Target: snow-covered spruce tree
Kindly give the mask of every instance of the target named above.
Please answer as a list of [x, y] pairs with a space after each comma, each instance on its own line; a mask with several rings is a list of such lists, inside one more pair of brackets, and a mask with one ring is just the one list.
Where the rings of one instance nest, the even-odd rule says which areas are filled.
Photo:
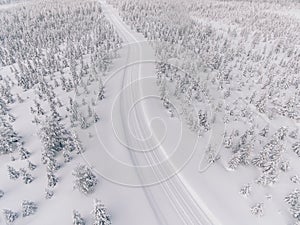
[[52, 190], [46, 189], [45, 190], [45, 199], [51, 199], [53, 197], [54, 193]]
[[289, 133], [289, 137], [295, 139], [297, 139], [299, 131], [298, 127], [297, 129], [293, 130]]
[[85, 221], [84, 220], [78, 211], [74, 210], [73, 211], [73, 225], [85, 225]]
[[18, 213], [8, 209], [4, 209], [3, 212], [3, 213], [6, 223], [10, 224], [14, 222], [18, 217]]
[[16, 119], [14, 115], [10, 114], [8, 114], [8, 118], [9, 122], [13, 123], [13, 121], [14, 123]]
[[61, 121], [62, 119], [62, 118], [58, 112], [57, 111], [55, 105], [55, 103], [52, 99], [50, 102], [50, 108], [51, 118], [57, 121]]
[[78, 154], [84, 153], [83, 152], [84, 150], [82, 145], [76, 133], [74, 132], [73, 131], [72, 136], [73, 144], [75, 152]]
[[92, 212], [94, 220], [93, 225], [110, 225], [111, 223], [110, 215], [107, 212], [107, 210], [105, 206], [99, 200], [95, 199], [94, 202], [94, 208]]
[[24, 102], [24, 98], [23, 100], [19, 94], [17, 94], [17, 97], [18, 103], [23, 103]]
[[21, 146], [19, 149], [20, 159], [23, 160], [28, 159], [30, 156], [30, 152], [25, 149], [25, 148]]
[[290, 162], [285, 160], [284, 160], [279, 163], [279, 167], [281, 171], [286, 172], [290, 170], [291, 169], [290, 164]]
[[105, 94], [104, 86], [101, 78], [99, 78], [99, 82], [98, 93], [98, 100], [103, 100], [105, 97], [104, 93]]
[[297, 142], [293, 144], [292, 147], [292, 151], [294, 151], [300, 158], [300, 142]]
[[294, 218], [296, 218], [299, 222], [300, 220], [300, 190], [298, 189], [295, 190], [287, 195], [285, 198], [285, 202], [287, 202], [289, 204], [290, 208], [290, 212]]
[[6, 154], [14, 152], [19, 146], [20, 144], [20, 138], [9, 123], [6, 122], [4, 118], [0, 116], [0, 155], [2, 154]]
[[80, 114], [79, 117], [80, 123], [80, 127], [83, 129], [85, 129], [89, 127], [89, 124], [87, 120], [83, 114]]
[[56, 159], [55, 158], [51, 158], [47, 161], [46, 166], [47, 171], [52, 172], [53, 172], [57, 171], [60, 167], [60, 166]]
[[240, 190], [240, 194], [246, 197], [249, 197], [251, 193], [251, 188], [250, 184], [247, 184], [243, 186]]
[[28, 166], [29, 170], [33, 171], [34, 170], [35, 170], [37, 166], [30, 161], [28, 159], [27, 163], [28, 161]]
[[261, 171], [261, 176], [255, 181], [259, 184], [266, 185], [271, 185], [277, 182], [280, 170], [280, 162], [283, 160], [282, 155], [284, 153], [285, 149], [284, 147], [281, 139], [275, 139], [280, 137], [274, 136], [263, 148], [259, 153], [258, 155], [254, 157], [251, 161], [253, 165], [257, 166]]
[[48, 187], [54, 188], [52, 187], [55, 187], [58, 181], [58, 179], [53, 172], [49, 172], [47, 173]]
[[71, 118], [73, 121], [77, 121], [79, 118], [79, 106], [77, 102], [71, 98], [69, 100], [70, 108]]
[[37, 206], [36, 203], [35, 203], [31, 201], [24, 200], [22, 203], [22, 216], [24, 217], [29, 216], [35, 214], [36, 210], [37, 210]]
[[239, 153], [235, 153], [231, 158], [228, 163], [228, 168], [231, 170], [236, 170], [240, 164], [241, 163], [240, 160], [240, 155]]
[[227, 135], [227, 134], [225, 131], [223, 143], [225, 148], [231, 148], [233, 144], [233, 135], [231, 134], [232, 135]]
[[66, 130], [59, 120], [52, 116], [48, 117], [47, 117], [40, 131], [40, 135], [42, 142], [43, 143], [45, 152], [53, 152], [55, 156], [57, 154], [56, 153], [60, 151], [65, 147], [67, 139], [70, 137], [70, 133]]
[[280, 127], [275, 133], [273, 136], [274, 139], [279, 140], [284, 140], [285, 136], [286, 137], [288, 133], [288, 129], [285, 127]]
[[0, 115], [6, 115], [8, 112], [9, 111], [7, 106], [5, 102], [1, 97], [0, 99]]
[[252, 214], [258, 216], [263, 216], [264, 214], [264, 204], [262, 203], [258, 203], [256, 204], [250, 208]]
[[211, 146], [210, 145], [206, 151], [206, 156], [207, 162], [211, 164], [212, 163], [214, 163], [220, 159], [220, 155], [216, 152], [216, 149]]
[[56, 154], [55, 152], [51, 151], [46, 151], [42, 152], [41, 162], [46, 165], [48, 162], [49, 161], [53, 160]]
[[4, 191], [0, 190], [0, 200], [4, 195]]
[[21, 173], [13, 168], [14, 167], [8, 166], [8, 174], [10, 179], [15, 180], [19, 178], [20, 174]]
[[300, 179], [298, 175], [293, 175], [295, 176], [290, 177], [290, 179], [293, 183], [298, 184], [300, 183]]
[[96, 123], [99, 121], [99, 117], [95, 112], [93, 115], [93, 122]]
[[64, 162], [66, 163], [70, 162], [72, 158], [69, 151], [65, 150], [63, 150], [63, 154]]
[[7, 83], [6, 86], [2, 85], [0, 85], [0, 95], [2, 98], [7, 104], [14, 103], [14, 101], [15, 101], [11, 92], [11, 88]]
[[198, 117], [199, 127], [205, 131], [208, 131], [210, 128], [210, 124], [209, 124], [207, 112], [202, 110], [199, 110], [198, 115]]
[[160, 85], [160, 96], [163, 103], [163, 106], [167, 109], [169, 109], [170, 108], [170, 104], [168, 92], [166, 83], [166, 79], [163, 79]]
[[80, 191], [85, 194], [89, 194], [93, 192], [95, 189], [95, 187], [97, 184], [98, 183], [96, 175], [94, 174], [90, 168], [85, 165], [80, 165], [76, 167], [73, 172], [73, 175], [75, 179], [74, 184], [74, 188], [78, 189]]
[[20, 169], [21, 176], [24, 183], [27, 184], [31, 183], [34, 179], [32, 175], [28, 173], [25, 169]]
[[44, 115], [45, 113], [41, 106], [41, 104], [35, 100], [34, 101], [34, 102], [36, 110], [34, 111], [36, 111], [38, 115]]

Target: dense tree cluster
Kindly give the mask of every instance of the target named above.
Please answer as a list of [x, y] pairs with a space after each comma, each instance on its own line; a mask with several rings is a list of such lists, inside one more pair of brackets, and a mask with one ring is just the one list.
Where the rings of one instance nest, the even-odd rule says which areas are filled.
[[297, 189], [287, 195], [285, 198], [285, 201], [289, 204], [290, 208], [290, 211], [293, 217], [298, 221], [300, 221], [300, 190]]
[[[299, 100], [299, 79], [297, 75], [300, 70], [299, 57], [300, 53], [299, 42], [299, 20], [281, 14], [271, 13], [272, 10], [281, 10], [282, 5], [274, 2], [224, 1], [190, 1], [186, 2], [178, 1], [141, 1], [133, 0], [117, 1], [111, 0], [111, 2], [118, 6], [125, 21], [137, 30], [141, 32], [150, 40], [158, 41], [157, 50], [158, 57], [165, 63], [170, 59], [178, 59], [182, 62], [179, 66], [195, 79], [202, 69], [216, 71], [214, 81], [227, 93], [234, 84], [238, 87], [237, 96], [246, 95], [244, 99], [255, 106], [257, 110], [270, 116], [283, 115], [293, 119], [300, 119]], [[172, 70], [168, 67], [165, 73], [172, 74]], [[187, 90], [184, 95], [191, 95]]]
[[[176, 1], [143, 1], [129, 0], [119, 1], [109, 0], [119, 8], [124, 21], [153, 41], [159, 61], [157, 65], [157, 77], [161, 92], [161, 97], [165, 105], [169, 105], [170, 97], [174, 96], [180, 99], [184, 114], [188, 124], [194, 132], [201, 133], [210, 129], [210, 124], [216, 122], [216, 116], [208, 113], [207, 105], [211, 106], [213, 114], [217, 114], [223, 109], [221, 121], [225, 123], [237, 121], [254, 123], [253, 112], [265, 115], [272, 119], [278, 116], [284, 116], [296, 121], [300, 119], [299, 77], [300, 67], [299, 28], [300, 23], [295, 18], [269, 12], [286, 6], [287, 1], [266, 1], [260, 2], [238, 1], [216, 1], [206, 2], [190, 1], [186, 2]], [[233, 156], [229, 163], [231, 169], [235, 169], [239, 164], [246, 165], [251, 164], [253, 148], [259, 146], [255, 140], [257, 123], [247, 131], [232, 145], [232, 135], [225, 137], [227, 148], [233, 148]], [[297, 153], [298, 151], [297, 142], [292, 149]], [[199, 109], [198, 113], [190, 109], [194, 107]], [[263, 136], [267, 135], [267, 130], [262, 130]], [[256, 165], [260, 164], [254, 159], [253, 163]], [[279, 142], [283, 137], [274, 139]], [[280, 143], [272, 143], [280, 147]], [[271, 155], [266, 161], [274, 156]]]
[[[93, 108], [106, 97], [103, 79], [110, 68], [110, 64], [117, 54], [122, 42], [114, 28], [105, 17], [99, 2], [94, 0], [82, 1], [77, 0], [57, 1], [59, 0], [49, 1], [38, 0], [28, 4], [15, 4], [0, 11], [0, 67], [4, 69], [0, 77], [0, 154], [10, 154], [12, 161], [23, 160], [26, 164], [26, 168], [17, 168], [16, 164], [8, 166], [8, 177], [13, 180], [20, 180], [29, 185], [35, 179], [34, 175], [37, 165], [31, 161], [31, 153], [25, 147], [22, 139], [15, 130], [13, 124], [19, 117], [11, 114], [10, 107], [14, 104], [27, 109], [28, 116], [26, 116], [37, 128], [42, 145], [41, 162], [46, 168], [46, 180], [45, 199], [51, 199], [60, 179], [56, 172], [63, 167], [62, 163], [68, 163], [78, 154], [83, 153], [83, 146], [76, 132], [70, 128], [86, 129], [93, 124], [98, 122], [100, 118]], [[77, 188], [86, 194], [93, 191], [97, 182], [96, 177], [89, 168], [83, 168], [83, 171], [77, 170]], [[35, 203], [28, 201], [23, 201], [22, 212], [23, 217], [33, 214], [37, 208]], [[7, 209], [4, 214], [8, 223], [13, 222], [19, 215]], [[79, 214], [74, 213], [74, 224], [85, 224]], [[11, 0], [0, 0], [0, 4], [18, 2]], [[87, 98], [88, 95], [95, 98]], [[18, 153], [18, 158], [14, 153]]]
[[93, 192], [95, 189], [95, 187], [97, 184], [98, 183], [96, 175], [94, 174], [90, 168], [85, 165], [80, 165], [73, 170], [73, 175], [75, 178], [74, 187], [80, 191], [85, 194], [89, 194]]
[[19, 0], [0, 0], [0, 5], [10, 4], [14, 3], [25, 2], [29, 0], [21, 0], [23, 1]]
[[[0, 11], [0, 26], [3, 27], [0, 38], [0, 55], [2, 65], [10, 65], [14, 63], [18, 63], [22, 72], [22, 76], [19, 81], [36, 82], [38, 73], [49, 73], [60, 70], [71, 62], [67, 62], [65, 58], [69, 58], [78, 59], [81, 55], [94, 54], [94, 57], [101, 59], [98, 63], [105, 62], [109, 63], [109, 50], [117, 47], [120, 41], [111, 25], [105, 19], [99, 4], [94, 1], [81, 2], [79, 1], [68, 1], [64, 2], [56, 1], [53, 2], [41, 1], [33, 7], [31, 6], [18, 7], [13, 14], [8, 11]], [[42, 60], [47, 60], [48, 68], [39, 68], [43, 71], [34, 71], [36, 67], [40, 64]], [[29, 87], [33, 84], [24, 85]], [[33, 60], [31, 63], [27, 60]], [[45, 50], [48, 50], [45, 55]]]
[[[300, 157], [300, 148], [297, 125], [289, 127], [278, 127], [275, 121], [286, 120], [296, 123], [300, 121], [300, 81], [299, 77], [300, 69], [300, 21], [288, 12], [293, 7], [300, 8], [296, 1], [284, 0], [246, 1], [176, 1], [165, 0], [161, 1], [131, 0], [108, 0], [116, 6], [125, 22], [152, 42], [158, 60], [157, 65], [157, 82], [163, 104], [168, 110], [172, 104], [182, 107], [182, 113], [190, 129], [201, 135], [210, 130], [217, 123], [222, 123], [226, 125], [223, 143], [224, 152], [222, 156], [226, 157], [228, 169], [235, 170], [241, 166], [256, 167], [260, 172], [260, 176], [255, 180], [256, 184], [267, 186], [278, 182], [281, 173], [288, 173], [291, 167], [287, 152], [291, 150]], [[251, 207], [251, 212], [256, 215], [263, 215], [263, 204], [259, 203]], [[208, 163], [216, 162], [212, 146], [206, 151]], [[247, 196], [251, 193], [250, 184], [241, 188], [241, 194]]]

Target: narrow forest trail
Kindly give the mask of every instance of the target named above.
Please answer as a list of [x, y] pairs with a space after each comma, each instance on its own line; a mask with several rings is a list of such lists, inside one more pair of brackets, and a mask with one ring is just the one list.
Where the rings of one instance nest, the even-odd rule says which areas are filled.
[[[179, 173], [172, 173], [176, 170], [172, 161], [168, 157], [167, 150], [161, 145], [159, 140], [151, 132], [151, 120], [147, 115], [144, 103], [147, 96], [144, 96], [143, 89], [144, 89], [142, 80], [150, 77], [155, 80], [155, 72], [154, 63], [149, 64], [150, 61], [154, 62], [155, 58], [150, 46], [142, 36], [129, 28], [121, 19], [117, 11], [105, 2], [100, 1], [103, 9], [106, 16], [115, 27], [120, 36], [122, 37], [127, 50], [126, 54], [127, 58], [123, 73], [123, 88], [120, 95], [120, 114], [122, 121], [123, 130], [127, 145], [127, 149], [140, 181], [139, 186], [143, 188], [149, 202], [157, 218], [158, 224], [184, 224], [188, 225], [193, 224], [200, 224], [204, 225], [213, 224], [220, 224], [210, 211], [206, 207], [194, 190]], [[144, 71], [152, 71], [153, 73], [149, 75]], [[162, 161], [166, 158], [168, 160]]]

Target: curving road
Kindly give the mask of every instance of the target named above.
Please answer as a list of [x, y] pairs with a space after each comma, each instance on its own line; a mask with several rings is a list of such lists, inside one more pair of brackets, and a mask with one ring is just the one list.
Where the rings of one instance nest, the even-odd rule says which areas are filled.
[[[206, 207], [202, 200], [179, 173], [166, 180], [174, 169], [172, 162], [160, 163], [166, 156], [166, 152], [164, 148], [160, 146], [155, 138], [149, 138], [150, 130], [150, 120], [147, 116], [142, 100], [140, 104], [136, 104], [143, 95], [142, 86], [135, 80], [143, 79], [142, 71], [146, 68], [144, 64], [136, 62], [142, 62], [149, 59], [149, 55], [143, 53], [151, 47], [139, 42], [146, 41], [140, 35], [130, 29], [122, 20], [118, 14], [118, 12], [105, 2], [100, 1], [104, 12], [106, 16], [111, 22], [115, 26], [116, 30], [123, 39], [125, 45], [127, 45], [127, 53], [126, 66], [123, 73], [123, 88], [120, 99], [120, 113], [124, 133], [128, 147], [128, 152], [133, 163], [147, 198], [156, 216], [157, 224], [186, 225], [213, 225], [221, 224]], [[148, 185], [152, 182], [149, 178], [159, 181], [163, 181], [155, 185]], [[153, 53], [153, 61], [155, 59]], [[129, 114], [133, 116], [128, 117]], [[148, 166], [141, 166], [146, 164]]]

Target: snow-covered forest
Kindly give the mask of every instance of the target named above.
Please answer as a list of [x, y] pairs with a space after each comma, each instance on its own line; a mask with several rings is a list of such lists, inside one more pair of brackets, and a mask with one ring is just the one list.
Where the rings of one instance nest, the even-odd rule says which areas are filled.
[[[275, 224], [296, 225], [300, 223], [300, 3], [292, 0], [233, 1], [221, 0], [188, 1], [168, 0], [109, 0], [105, 1], [81, 0], [0, 0], [0, 215], [0, 224], [64, 224], [85, 225], [131, 224], [135, 219], [146, 224], [171, 224], [168, 219], [160, 219], [172, 215], [167, 208], [182, 219], [178, 224], [231, 225], [246, 221], [250, 224]], [[151, 46], [155, 55], [155, 88], [160, 100], [161, 110], [158, 114], [167, 115], [168, 123], [177, 123], [183, 117], [184, 125], [182, 138], [200, 139], [200, 148], [195, 150], [204, 157], [187, 162], [187, 168], [165, 183], [164, 193], [159, 187], [130, 188], [110, 180], [98, 173], [96, 164], [105, 165], [106, 169], [122, 176], [122, 171], [117, 171], [103, 158], [98, 158], [98, 151], [104, 151], [98, 140], [105, 139], [113, 155], [119, 141], [109, 136], [114, 113], [109, 111], [125, 85], [124, 81], [127, 71], [132, 77], [135, 72], [128, 69], [128, 61], [134, 52], [134, 47], [126, 54], [124, 49], [131, 48], [127, 36]], [[154, 203], [150, 201], [151, 195], [168, 196], [171, 207], [164, 201]], [[123, 66], [125, 71], [119, 85], [113, 78]], [[175, 193], [167, 194], [169, 186], [176, 185], [175, 178], [185, 188], [175, 187]], [[122, 105], [131, 102], [120, 99], [120, 114], [124, 113]], [[146, 54], [148, 50], [141, 45], [139, 51]], [[192, 198], [196, 208], [184, 198]], [[85, 153], [96, 160], [86, 160]], [[132, 103], [137, 94], [132, 90]], [[149, 108], [160, 110], [154, 103]], [[136, 161], [130, 153], [126, 157]], [[139, 73], [151, 72], [140, 69]], [[100, 136], [107, 132], [108, 137]]]
[[[0, 73], [1, 139], [0, 144], [1, 166], [1, 208], [4, 216], [0, 223], [10, 223], [20, 220], [19, 224], [31, 224], [25, 217], [39, 211], [40, 205], [23, 198], [22, 192], [32, 192], [35, 201], [44, 203], [43, 199], [50, 199], [56, 196], [56, 187], [62, 183], [65, 176], [73, 170], [74, 187], [84, 194], [88, 194], [94, 191], [98, 179], [88, 166], [71, 162], [79, 157], [81, 152], [86, 150], [77, 133], [87, 133], [87, 128], [100, 121], [100, 117], [95, 109], [101, 106], [101, 100], [105, 97], [104, 86], [102, 80], [109, 68], [112, 60], [117, 56], [116, 50], [121, 46], [121, 40], [110, 23], [105, 18], [99, 3], [95, 1], [38, 1], [14, 6], [0, 11], [1, 42], [0, 47]], [[95, 215], [94, 224], [104, 224], [109, 224], [107, 217], [103, 223], [101, 215], [103, 206], [99, 206], [100, 214]], [[73, 224], [84, 224], [84, 220], [80, 221], [78, 213], [74, 213]], [[20, 186], [17, 190], [12, 190], [13, 184]], [[73, 184], [69, 183], [72, 191]]]
[[[152, 41], [158, 58], [157, 67], [157, 82], [160, 87], [163, 104], [169, 111], [170, 101], [181, 107], [188, 126], [199, 135], [203, 135], [219, 123], [225, 123], [223, 146], [209, 146], [207, 150], [207, 159], [209, 164], [222, 160], [228, 170], [237, 170], [241, 167], [254, 167], [260, 172], [255, 180], [251, 180], [241, 188], [241, 193], [247, 195], [251, 193], [251, 185], [261, 185], [267, 187], [274, 185], [284, 179], [281, 183], [287, 186], [281, 200], [290, 202], [286, 196], [293, 196], [294, 202], [289, 205], [292, 216], [299, 219], [299, 202], [296, 194], [292, 194], [298, 183], [299, 161], [299, 145], [300, 99], [299, 85], [300, 81], [300, 52], [299, 43], [300, 37], [299, 4], [288, 1], [184, 1], [117, 1], [111, 0], [119, 9], [122, 17], [132, 28], [142, 33], [148, 40]], [[285, 176], [291, 179], [286, 185]]]

